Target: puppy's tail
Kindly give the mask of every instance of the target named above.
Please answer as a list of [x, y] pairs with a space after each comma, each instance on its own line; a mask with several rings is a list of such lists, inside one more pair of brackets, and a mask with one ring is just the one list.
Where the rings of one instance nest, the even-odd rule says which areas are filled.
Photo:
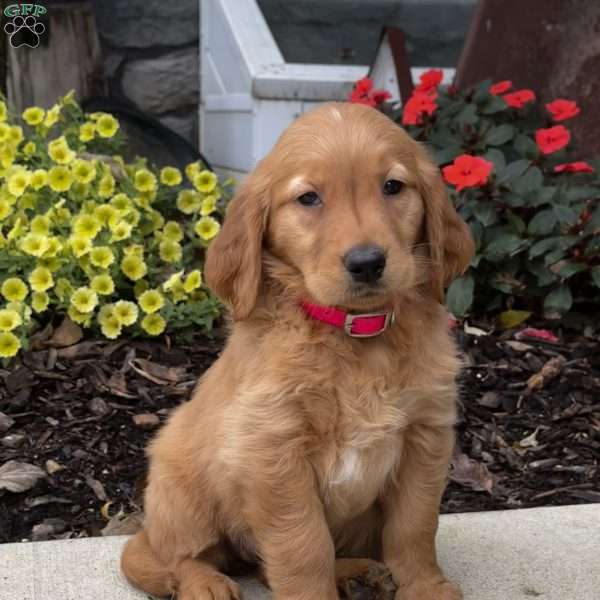
[[161, 563], [151, 547], [146, 530], [141, 530], [132, 538], [126, 544], [121, 557], [121, 569], [127, 580], [135, 587], [149, 594], [160, 597], [172, 597], [176, 590], [175, 580], [165, 566]]

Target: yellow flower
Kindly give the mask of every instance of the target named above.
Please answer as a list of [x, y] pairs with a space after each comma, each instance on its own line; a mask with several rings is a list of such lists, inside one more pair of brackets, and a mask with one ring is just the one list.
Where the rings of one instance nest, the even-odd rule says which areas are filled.
[[7, 109], [6, 105], [4, 101], [0, 101], [0, 121], [6, 121], [7, 117]]
[[13, 334], [9, 332], [0, 333], [0, 357], [4, 358], [8, 358], [12, 357], [16, 355], [21, 346], [19, 339]]
[[157, 314], [148, 314], [142, 319], [141, 324], [142, 329], [150, 335], [155, 336], [159, 335], [165, 330], [166, 326], [166, 322], [163, 317]]
[[80, 141], [84, 142], [88, 142], [94, 139], [96, 128], [95, 124], [91, 122], [86, 122], [80, 126], [79, 131], [79, 137]]
[[189, 293], [198, 288], [202, 285], [202, 276], [200, 270], [195, 270], [190, 272], [186, 278], [183, 286], [185, 291]]
[[21, 127], [19, 126], [12, 126], [9, 131], [9, 137], [10, 141], [16, 145], [18, 145], [23, 139], [23, 131]]
[[48, 180], [50, 188], [54, 191], [59, 192], [63, 192], [70, 189], [73, 180], [72, 175], [68, 168], [62, 166], [52, 167], [48, 173]]
[[179, 192], [177, 197], [176, 204], [178, 209], [185, 214], [192, 214], [197, 211], [198, 211], [201, 206], [201, 199], [199, 194], [192, 190], [187, 189]]
[[178, 168], [170, 167], [166, 167], [161, 170], [160, 175], [160, 180], [163, 184], [171, 187], [179, 185], [182, 181], [182, 177], [181, 173]]
[[144, 246], [140, 244], [132, 244], [124, 248], [124, 253], [127, 255], [134, 255], [143, 258], [144, 252]]
[[12, 212], [12, 210], [11, 206], [8, 202], [8, 201], [1, 197], [0, 202], [0, 221], [2, 221], [8, 217]]
[[27, 254], [38, 257], [41, 257], [47, 250], [49, 245], [48, 240], [45, 236], [32, 233], [30, 233], [21, 240], [20, 246], [21, 250]]
[[133, 254], [124, 257], [121, 263], [121, 270], [130, 280], [135, 281], [144, 277], [147, 272], [147, 268], [145, 262], [139, 257]]
[[139, 310], [134, 302], [120, 300], [114, 304], [113, 314], [119, 321], [122, 325], [129, 326], [136, 322], [139, 314]]
[[101, 179], [99, 183], [98, 192], [99, 196], [103, 198], [108, 198], [112, 196], [114, 192], [115, 184], [115, 180], [111, 174], [107, 173]]
[[111, 242], [117, 241], [121, 241], [130, 237], [132, 229], [132, 226], [128, 223], [124, 221], [120, 221], [110, 228], [112, 233]]
[[48, 235], [50, 227], [50, 217], [43, 215], [38, 215], [31, 220], [30, 226], [31, 232], [40, 235]]
[[73, 220], [73, 231], [75, 235], [89, 238], [90, 239], [94, 239], [102, 227], [101, 223], [94, 215], [86, 214], [81, 214]]
[[216, 175], [212, 172], [207, 170], [203, 170], [193, 177], [192, 183], [197, 190], [205, 194], [212, 192], [215, 188], [217, 184], [218, 180]]
[[96, 121], [96, 129], [99, 135], [104, 138], [110, 138], [115, 135], [119, 128], [119, 123], [112, 115], [108, 114], [102, 114]]
[[183, 238], [183, 234], [182, 230], [180, 226], [177, 222], [173, 221], [168, 221], [164, 227], [163, 232], [163, 236], [164, 238], [173, 242], [180, 242]]
[[195, 225], [194, 230], [199, 237], [206, 241], [210, 240], [215, 237], [218, 233], [220, 229], [220, 223], [211, 217], [205, 216], [198, 220]]
[[39, 107], [29, 107], [23, 111], [22, 116], [24, 120], [28, 125], [33, 126], [39, 125], [43, 121], [45, 116], [45, 110]]
[[81, 183], [87, 184], [91, 182], [95, 179], [96, 175], [96, 168], [93, 162], [80, 159], [76, 159], [73, 163], [71, 167], [75, 180]]
[[205, 197], [202, 201], [200, 212], [201, 216], [207, 216], [216, 210], [216, 205], [217, 199], [216, 195], [212, 194]]
[[164, 282], [162, 286], [165, 291], [170, 291], [177, 285], [182, 283], [181, 278], [183, 271], [180, 271], [173, 274]]
[[0, 122], [0, 142], [4, 142], [8, 140], [10, 136], [10, 127], [11, 126], [6, 123], [2, 122]]
[[136, 172], [134, 178], [134, 185], [136, 189], [141, 192], [152, 191], [156, 188], [157, 183], [156, 180], [156, 176], [152, 172], [147, 169], [141, 169]]
[[164, 305], [164, 299], [161, 293], [157, 290], [147, 290], [140, 295], [138, 299], [139, 304], [143, 311], [149, 314], [154, 313], [160, 310]]
[[34, 154], [36, 150], [36, 145], [34, 142], [30, 141], [23, 147], [23, 152], [26, 156], [30, 156]]
[[60, 106], [56, 104], [52, 108], [47, 111], [45, 120], [44, 121], [44, 127], [50, 128], [58, 121], [60, 113]]
[[114, 339], [118, 338], [122, 331], [122, 326], [119, 320], [114, 316], [108, 316], [101, 320], [99, 320], [101, 327], [101, 331], [104, 336], [109, 339]]
[[44, 292], [53, 286], [54, 282], [52, 274], [50, 270], [44, 267], [38, 267], [30, 273], [28, 280], [32, 289], [37, 292]]
[[48, 178], [48, 174], [46, 170], [42, 169], [36, 169], [31, 175], [30, 183], [31, 187], [35, 190], [39, 190], [40, 189], [47, 184]]
[[182, 257], [182, 250], [181, 246], [177, 243], [169, 240], [165, 240], [159, 244], [159, 254], [161, 259], [166, 262], [169, 263], [180, 261]]
[[185, 168], [185, 173], [191, 183], [197, 175], [201, 172], [202, 168], [199, 162], [189, 163]]
[[162, 228], [165, 223], [164, 218], [160, 212], [156, 210], [152, 210], [150, 213], [151, 222], [150, 224], [152, 231]]
[[18, 197], [22, 195], [29, 184], [30, 183], [31, 175], [27, 170], [20, 168], [14, 171], [7, 179], [7, 186], [9, 193], [16, 197]]
[[46, 268], [51, 272], [56, 272], [62, 265], [62, 261], [58, 258], [54, 256], [48, 256], [50, 251], [47, 251], [44, 257], [38, 260], [38, 265], [42, 267]]
[[49, 304], [49, 295], [45, 292], [33, 292], [31, 298], [31, 306], [36, 313], [40, 313], [45, 311]]
[[94, 216], [104, 225], [108, 224], [112, 217], [116, 215], [117, 211], [112, 205], [108, 204], [103, 204], [94, 208]]
[[59, 104], [64, 106], [65, 105], [70, 105], [76, 107], [77, 107], [77, 104], [75, 100], [75, 90], [73, 89], [63, 96], [64, 97], [59, 98]]
[[91, 263], [95, 266], [103, 269], [107, 269], [114, 261], [114, 257], [113, 253], [109, 247], [105, 246], [99, 246], [92, 249], [89, 254]]
[[28, 290], [26, 285], [20, 278], [12, 277], [5, 280], [0, 288], [0, 292], [8, 302], [21, 302], [27, 296]]
[[103, 274], [95, 276], [92, 280], [90, 284], [93, 291], [100, 295], [109, 295], [113, 293], [115, 288], [113, 279], [107, 274]]
[[85, 255], [90, 251], [92, 247], [92, 243], [90, 238], [79, 235], [74, 235], [69, 240], [69, 244], [73, 253], [75, 257], [79, 258]]
[[123, 215], [128, 213], [132, 209], [132, 205], [131, 201], [127, 195], [123, 193], [118, 193], [111, 199], [110, 204], [112, 206], [120, 213]]
[[48, 155], [53, 161], [59, 164], [67, 164], [73, 161], [76, 155], [69, 147], [64, 135], [55, 139], [48, 143]]
[[10, 309], [4, 309], [0, 311], [0, 331], [11, 331], [17, 327], [22, 324], [22, 319], [18, 312]]
[[81, 313], [88, 313], [94, 310], [98, 303], [97, 293], [88, 287], [84, 286], [77, 289], [72, 293], [70, 301], [71, 305], [78, 311]]
[[75, 306], [71, 305], [68, 309], [67, 313], [71, 320], [77, 323], [81, 324], [85, 326], [89, 326], [93, 312], [82, 312], [78, 310]]

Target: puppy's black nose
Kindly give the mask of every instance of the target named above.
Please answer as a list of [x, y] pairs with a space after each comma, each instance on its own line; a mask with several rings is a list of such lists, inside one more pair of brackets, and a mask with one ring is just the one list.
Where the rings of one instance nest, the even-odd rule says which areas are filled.
[[372, 283], [380, 279], [385, 267], [386, 259], [383, 249], [377, 245], [363, 245], [354, 247], [347, 252], [343, 259], [344, 265], [347, 271], [351, 274], [354, 281], [365, 283]]

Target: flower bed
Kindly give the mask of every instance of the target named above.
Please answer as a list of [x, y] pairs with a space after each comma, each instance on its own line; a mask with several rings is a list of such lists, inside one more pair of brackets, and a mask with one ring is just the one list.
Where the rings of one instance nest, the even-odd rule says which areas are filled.
[[123, 142], [117, 119], [106, 113], [83, 114], [70, 93], [47, 111], [35, 106], [24, 110], [21, 123], [10, 115], [4, 102], [0, 104], [0, 358], [13, 358], [21, 348], [28, 349], [32, 334], [66, 316], [76, 325], [70, 329], [75, 333], [80, 327], [93, 330], [93, 334], [114, 340], [121, 336], [156, 336], [166, 332], [184, 332], [192, 326], [207, 331], [219, 313], [219, 303], [202, 285], [201, 267], [205, 248], [219, 230], [230, 182], [221, 185], [215, 175], [196, 162], [185, 167], [185, 174], [173, 166], [156, 171], [141, 158], [127, 165], [117, 153]]

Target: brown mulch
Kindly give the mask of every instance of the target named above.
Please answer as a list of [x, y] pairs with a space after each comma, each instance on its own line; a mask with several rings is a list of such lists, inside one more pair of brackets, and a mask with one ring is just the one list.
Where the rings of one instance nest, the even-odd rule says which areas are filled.
[[[215, 360], [222, 345], [218, 333], [213, 341], [203, 337], [187, 345], [166, 346], [164, 341], [83, 342], [64, 348], [48, 348], [26, 353], [9, 369], [0, 369], [0, 542], [77, 537], [122, 532], [136, 524], [121, 518], [138, 514], [145, 467], [144, 446], [172, 408], [188, 398], [198, 376]], [[516, 341], [514, 331], [482, 335], [456, 330], [467, 364], [460, 381], [462, 393], [457, 446], [451, 473], [451, 481], [443, 501], [443, 512], [475, 511], [590, 502], [600, 502], [600, 342], [590, 327], [569, 329], [554, 322], [546, 323], [561, 338], [555, 344], [527, 338]]]

